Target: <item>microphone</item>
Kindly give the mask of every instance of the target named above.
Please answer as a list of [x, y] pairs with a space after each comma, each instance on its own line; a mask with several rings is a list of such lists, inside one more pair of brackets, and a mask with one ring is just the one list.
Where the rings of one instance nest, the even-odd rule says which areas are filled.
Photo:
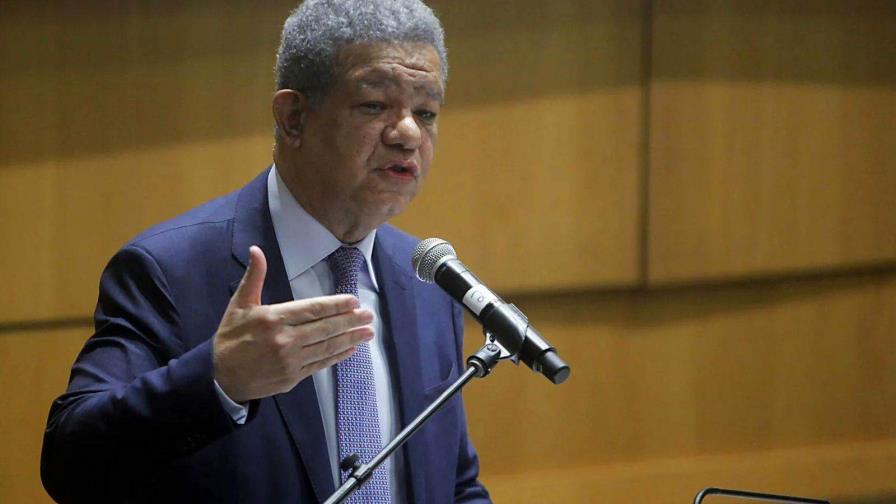
[[487, 335], [494, 337], [511, 355], [515, 355], [534, 371], [542, 374], [556, 385], [564, 382], [570, 374], [570, 367], [558, 356], [556, 351], [529, 323], [525, 315], [515, 306], [505, 302], [485, 286], [456, 256], [456, 252], [448, 242], [437, 238], [429, 238], [420, 242], [414, 250], [412, 264], [417, 277], [424, 282], [437, 284], [448, 294], [463, 305], [483, 327]]

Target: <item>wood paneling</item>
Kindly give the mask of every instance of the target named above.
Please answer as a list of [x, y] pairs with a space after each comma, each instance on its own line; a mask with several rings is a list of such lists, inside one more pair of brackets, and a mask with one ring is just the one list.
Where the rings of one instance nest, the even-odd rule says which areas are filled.
[[638, 281], [639, 223], [637, 125], [636, 117], [640, 98], [638, 89], [626, 88], [476, 107], [443, 114], [441, 150], [423, 194], [395, 223], [420, 237], [438, 236], [452, 242], [463, 261], [494, 288], [504, 292], [587, 288], [594, 285], [632, 285]]
[[270, 102], [274, 53], [279, 37], [279, 29], [292, 1], [259, 9], [243, 2], [151, 5], [70, 4], [37, 2], [4, 2], [0, 9], [0, 161], [0, 232], [11, 245], [0, 250], [0, 274], [15, 286], [0, 293], [0, 321], [89, 316], [94, 307], [99, 272], [114, 251], [140, 230], [241, 185], [271, 162]]
[[146, 150], [114, 152], [109, 154], [78, 157], [61, 161], [36, 161], [0, 168], [0, 233], [14, 245], [0, 249], [0, 274], [15, 287], [0, 292], [0, 321], [90, 316], [96, 303], [99, 275], [109, 257], [126, 241], [141, 230], [163, 219], [172, 217], [192, 206], [238, 187], [264, 168], [263, 160], [270, 150], [270, 138], [262, 137], [162, 145]]
[[[0, 104], [0, 150], [4, 166], [34, 159], [62, 161], [77, 157], [149, 149], [165, 144], [224, 139], [271, 130], [270, 99], [273, 89], [273, 62], [283, 20], [293, 1], [270, 2], [263, 9], [243, 1], [151, 4], [140, 2], [125, 3], [3, 2], [0, 6], [0, 89], [4, 98]], [[270, 161], [267, 156], [256, 163], [263, 165]]]
[[[547, 467], [559, 469], [674, 457], [732, 454], [896, 437], [896, 335], [896, 275], [890, 274], [641, 292], [524, 297], [514, 300], [573, 367], [569, 381], [556, 387], [540, 376], [503, 362], [486, 381], [472, 383], [465, 392], [472, 435], [479, 449], [484, 475], [521, 474]], [[470, 326], [467, 341], [470, 352], [478, 341], [476, 327]]]
[[[836, 444], [823, 446], [700, 457], [685, 457], [587, 467], [557, 471], [548, 470], [529, 473], [484, 477], [495, 502], [512, 502], [522, 504], [541, 504], [546, 502], [679, 504], [691, 502], [698, 491], [709, 486], [750, 490], [828, 499], [832, 502], [891, 502], [896, 489], [892, 476], [896, 458], [896, 440]], [[743, 504], [744, 500], [719, 498], [706, 498], [705, 504]]]
[[40, 484], [39, 463], [44, 429], [51, 402], [65, 390], [69, 375], [69, 369], [83, 343], [92, 332], [92, 327], [86, 326], [81, 329], [0, 333], [0, 388], [4, 401], [3, 413], [0, 417], [0, 444], [3, 454], [0, 458], [0, 501], [8, 503], [28, 503], [51, 502]]
[[896, 127], [896, 30], [896, 8], [892, 2], [747, 2], [731, 1], [659, 1], [654, 10], [650, 129], [649, 280], [654, 283], [690, 281], [896, 261], [896, 144], [892, 138]]
[[398, 222], [419, 236], [440, 236], [454, 243], [462, 259], [494, 288], [504, 291], [539, 291], [589, 287], [595, 285], [632, 285], [639, 281], [643, 120], [643, 74], [642, 45], [645, 8], [643, 2], [573, 0], [549, 3], [527, 0], [471, 2], [441, 1], [433, 4], [445, 24], [452, 64], [439, 149], [430, 183], [419, 201]]

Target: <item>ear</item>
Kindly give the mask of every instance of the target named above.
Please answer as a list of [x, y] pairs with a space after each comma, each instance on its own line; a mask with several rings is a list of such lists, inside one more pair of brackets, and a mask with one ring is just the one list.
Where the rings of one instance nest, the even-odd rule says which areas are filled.
[[273, 116], [280, 134], [280, 141], [297, 148], [301, 143], [304, 121], [309, 105], [307, 97], [298, 91], [287, 89], [277, 90], [273, 97], [272, 106]]

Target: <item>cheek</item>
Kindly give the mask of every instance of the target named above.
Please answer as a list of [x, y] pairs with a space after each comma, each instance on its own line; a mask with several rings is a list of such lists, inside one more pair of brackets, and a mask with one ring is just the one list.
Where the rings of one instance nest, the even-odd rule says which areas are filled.
[[366, 165], [374, 161], [374, 156], [381, 143], [381, 134], [379, 130], [372, 128], [366, 128], [362, 131], [357, 131], [353, 132], [353, 158], [360, 164], [367, 168], [373, 168]]
[[326, 131], [327, 143], [336, 163], [344, 169], [340, 170], [345, 176], [352, 177], [348, 173], [357, 171], [361, 167], [365, 166], [368, 159], [379, 142], [379, 135], [371, 123], [365, 124], [352, 117], [340, 117], [338, 121], [334, 121], [331, 128]]
[[436, 137], [437, 136], [433, 135], [427, 139], [429, 140], [423, 142], [420, 149], [420, 155], [422, 159], [422, 163], [424, 167], [428, 170], [429, 166], [433, 160], [435, 149], [436, 141]]

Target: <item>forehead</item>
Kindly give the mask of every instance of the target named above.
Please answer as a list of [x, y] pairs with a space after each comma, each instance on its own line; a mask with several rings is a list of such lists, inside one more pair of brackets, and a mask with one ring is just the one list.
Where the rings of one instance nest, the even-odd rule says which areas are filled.
[[341, 83], [354, 88], [371, 88], [404, 87], [428, 94], [441, 101], [444, 91], [442, 81], [442, 71], [441, 62], [437, 52], [431, 45], [419, 43], [393, 43], [376, 42], [350, 44], [342, 49], [339, 54]]

